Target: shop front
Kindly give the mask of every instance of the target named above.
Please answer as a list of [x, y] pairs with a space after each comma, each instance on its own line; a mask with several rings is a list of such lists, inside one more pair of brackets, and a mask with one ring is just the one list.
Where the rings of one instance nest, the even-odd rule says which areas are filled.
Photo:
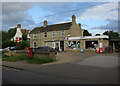
[[66, 37], [65, 40], [65, 50], [82, 50], [80, 49], [87, 50], [96, 50], [96, 48], [101, 48], [99, 47], [106, 48], [104, 47], [109, 45], [108, 39], [109, 37], [105, 35], [101, 35], [103, 36], [89, 36], [75, 37]]

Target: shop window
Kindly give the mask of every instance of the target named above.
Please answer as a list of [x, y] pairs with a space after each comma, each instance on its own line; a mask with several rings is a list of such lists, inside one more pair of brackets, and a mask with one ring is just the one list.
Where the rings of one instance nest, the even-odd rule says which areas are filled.
[[80, 49], [80, 41], [67, 41], [66, 44], [66, 48], [69, 49]]
[[85, 41], [85, 48], [88, 49], [96, 49], [97, 46], [98, 48], [98, 41], [97, 40], [95, 41]]

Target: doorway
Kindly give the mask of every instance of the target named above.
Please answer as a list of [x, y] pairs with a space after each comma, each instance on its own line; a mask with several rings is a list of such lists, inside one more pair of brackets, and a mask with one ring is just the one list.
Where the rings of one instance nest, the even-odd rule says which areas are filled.
[[60, 50], [61, 48], [63, 52], [64, 50], [64, 41], [60, 41]]

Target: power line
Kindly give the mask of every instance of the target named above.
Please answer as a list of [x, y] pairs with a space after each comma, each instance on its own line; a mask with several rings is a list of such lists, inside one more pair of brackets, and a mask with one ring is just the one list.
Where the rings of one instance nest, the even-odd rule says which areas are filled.
[[[67, 13], [71, 12], [78, 11], [82, 9], [83, 8], [78, 8], [80, 9], [76, 9], [68, 11], [61, 12], [49, 15], [41, 17], [39, 15], [39, 18], [44, 18], [54, 16], [60, 14], [58, 15]], [[92, 5], [86, 7], [93, 7], [98, 5], [93, 5], [91, 6]], [[100, 5], [108, 3], [111, 3], [109, 2], [105, 2], [101, 4]], [[38, 17], [37, 17], [33, 19], [38, 19]]]

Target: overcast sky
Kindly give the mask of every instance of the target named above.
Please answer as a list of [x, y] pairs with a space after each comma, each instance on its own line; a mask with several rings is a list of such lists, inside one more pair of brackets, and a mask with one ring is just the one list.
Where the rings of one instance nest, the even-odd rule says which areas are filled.
[[70, 22], [72, 19], [71, 20], [72, 15], [75, 15], [76, 17], [76, 22], [82, 24], [82, 28], [88, 30], [92, 35], [100, 33], [100, 34], [107, 30], [111, 30], [118, 31], [118, 3], [116, 2], [2, 2], [2, 30], [7, 30], [11, 28], [11, 27], [15, 27], [18, 23], [21, 24], [23, 29], [26, 28], [31, 30], [37, 27], [43, 26], [43, 21], [46, 20], [47, 20], [49, 25], [54, 24], [62, 23], [66, 22]]

